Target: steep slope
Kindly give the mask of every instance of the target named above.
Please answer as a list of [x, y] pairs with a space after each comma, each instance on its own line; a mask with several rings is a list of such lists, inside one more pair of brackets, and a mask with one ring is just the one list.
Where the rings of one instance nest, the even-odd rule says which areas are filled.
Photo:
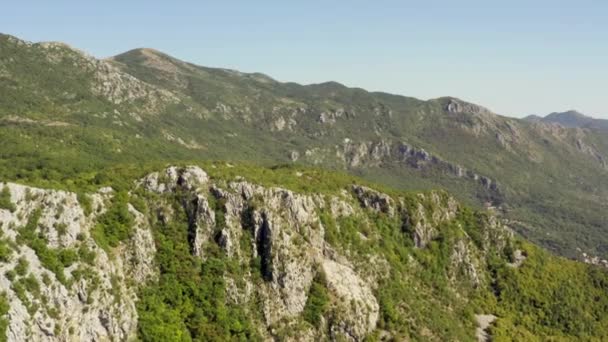
[[258, 169], [247, 165], [206, 164], [209, 175], [197, 166], [170, 167], [146, 174], [140, 170], [116, 169], [103, 177], [112, 185], [87, 194], [34, 188], [11, 183], [2, 185], [1, 283], [5, 333], [10, 341], [35, 340], [124, 340], [130, 337], [148, 341], [299, 340], [380, 340], [469, 341], [476, 337], [475, 317], [497, 317], [486, 331], [494, 340], [605, 339], [608, 335], [606, 318], [608, 274], [592, 266], [555, 257], [515, 237], [506, 224], [489, 213], [473, 212], [443, 192], [407, 193], [396, 191], [381, 192], [350, 176], [299, 168]]
[[534, 241], [565, 255], [578, 257], [577, 248], [594, 255], [606, 256], [608, 245], [606, 238], [608, 183], [608, 136], [586, 128], [569, 129], [542, 122], [533, 123], [499, 116], [482, 107], [454, 98], [442, 98], [428, 101], [346, 87], [334, 82], [306, 86], [278, 82], [263, 74], [246, 74], [231, 70], [200, 67], [149, 49], [137, 49], [101, 62], [61, 44], [51, 43], [31, 44], [3, 35], [0, 39], [0, 85], [3, 96], [0, 105], [0, 133], [6, 148], [0, 151], [0, 176], [8, 180], [26, 180], [48, 186], [57, 183], [94, 181], [95, 170], [131, 162], [201, 159], [251, 161], [260, 164], [297, 163], [343, 170], [402, 189], [425, 190], [444, 187], [467, 204], [491, 206], [513, 221], [513, 228]]

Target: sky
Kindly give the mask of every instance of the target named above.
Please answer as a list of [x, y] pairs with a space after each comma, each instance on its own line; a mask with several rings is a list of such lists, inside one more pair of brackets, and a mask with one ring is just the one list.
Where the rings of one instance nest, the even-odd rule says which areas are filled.
[[453, 96], [482, 105], [500, 114], [518, 117], [574, 109], [596, 117], [608, 118], [608, 0], [526, 0], [394, 1], [390, 0], [278, 1], [163, 1], [116, 0], [95, 1], [6, 1], [0, 9], [0, 31], [30, 41], [62, 41], [98, 57], [107, 57], [140, 47], [155, 48], [183, 60], [206, 66], [231, 68], [246, 72], [262, 72], [280, 81], [291, 81], [305, 84], [337, 81], [349, 86], [428, 99], [444, 96]]

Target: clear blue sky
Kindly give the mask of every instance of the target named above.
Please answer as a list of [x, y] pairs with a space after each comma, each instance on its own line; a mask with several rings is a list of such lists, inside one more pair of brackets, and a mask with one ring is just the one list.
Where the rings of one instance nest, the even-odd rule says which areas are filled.
[[608, 118], [608, 0], [550, 0], [370, 1], [263, 1], [164, 1], [96, 1], [20, 1], [5, 1], [0, 10], [0, 31], [31, 41], [62, 41], [100, 57], [107, 57], [137, 47], [151, 47], [196, 64], [262, 72], [282, 81], [313, 83], [334, 80], [352, 86], [401, 94], [425, 99], [451, 95], [484, 105], [501, 114], [516, 116], [574, 109], [596, 116]]

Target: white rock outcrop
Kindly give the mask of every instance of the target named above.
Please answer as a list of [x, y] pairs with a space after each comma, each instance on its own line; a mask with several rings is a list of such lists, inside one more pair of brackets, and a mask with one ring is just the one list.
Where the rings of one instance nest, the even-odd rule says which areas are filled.
[[[130, 208], [136, 217], [133, 240], [117, 255], [109, 255], [95, 243], [90, 234], [95, 224], [96, 213], [104, 212], [104, 202], [111, 197], [111, 193], [99, 193], [91, 196], [94, 210], [88, 217], [78, 201], [76, 194], [64, 191], [47, 190], [9, 183], [0, 187], [7, 187], [15, 210], [0, 209], [0, 226], [3, 239], [13, 246], [9, 261], [0, 264], [0, 289], [6, 293], [9, 305], [7, 337], [9, 341], [86, 341], [125, 340], [134, 335], [137, 327], [136, 296], [134, 290], [126, 286], [126, 280], [131, 277], [137, 281], [146, 281], [154, 272], [152, 265], [154, 246], [151, 232], [144, 222], [143, 215]], [[31, 241], [19, 239], [20, 230], [29, 222], [39, 237], [44, 240], [49, 254], [68, 250], [77, 256], [80, 252], [96, 253], [87, 261], [77, 258], [72, 265], [59, 270], [49, 269], [48, 257], [37, 252]], [[18, 263], [27, 264], [27, 269], [23, 275], [16, 274], [15, 268]], [[24, 280], [29, 281], [30, 287], [24, 287]], [[56, 272], [63, 272], [64, 278], [58, 277]], [[35, 221], [36, 214], [40, 218]]]

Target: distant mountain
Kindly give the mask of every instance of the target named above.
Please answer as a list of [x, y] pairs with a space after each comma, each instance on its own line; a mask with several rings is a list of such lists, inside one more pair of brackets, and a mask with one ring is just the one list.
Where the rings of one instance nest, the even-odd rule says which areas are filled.
[[395, 188], [411, 190], [446, 189], [464, 202], [479, 207], [491, 207], [513, 223], [512, 227], [531, 240], [561, 254], [574, 257], [580, 254], [577, 247], [592, 255], [608, 256], [608, 211], [604, 203], [608, 195], [608, 136], [591, 130], [577, 130], [543, 122], [533, 122], [500, 116], [481, 106], [451, 96], [424, 101], [415, 98], [350, 88], [336, 82], [307, 85], [279, 82], [263, 74], [197, 66], [152, 49], [136, 49], [105, 60], [99, 60], [61, 43], [30, 43], [4, 34], [0, 39], [0, 177], [4, 180], [27, 182], [52, 187], [61, 184], [105, 184], [98, 171], [120, 165], [208, 159], [256, 163], [260, 165], [299, 164], [346, 171]]
[[557, 123], [563, 126], [572, 128], [576, 127], [583, 128], [588, 128], [604, 130], [608, 130], [608, 120], [595, 118], [587, 116], [574, 110], [563, 112], [555, 112], [543, 117], [532, 115], [525, 118], [525, 120], [536, 122], [541, 121], [551, 123]]
[[536, 115], [531, 115], [524, 117], [523, 120], [533, 122], [538, 122], [542, 121], [543, 117]]

